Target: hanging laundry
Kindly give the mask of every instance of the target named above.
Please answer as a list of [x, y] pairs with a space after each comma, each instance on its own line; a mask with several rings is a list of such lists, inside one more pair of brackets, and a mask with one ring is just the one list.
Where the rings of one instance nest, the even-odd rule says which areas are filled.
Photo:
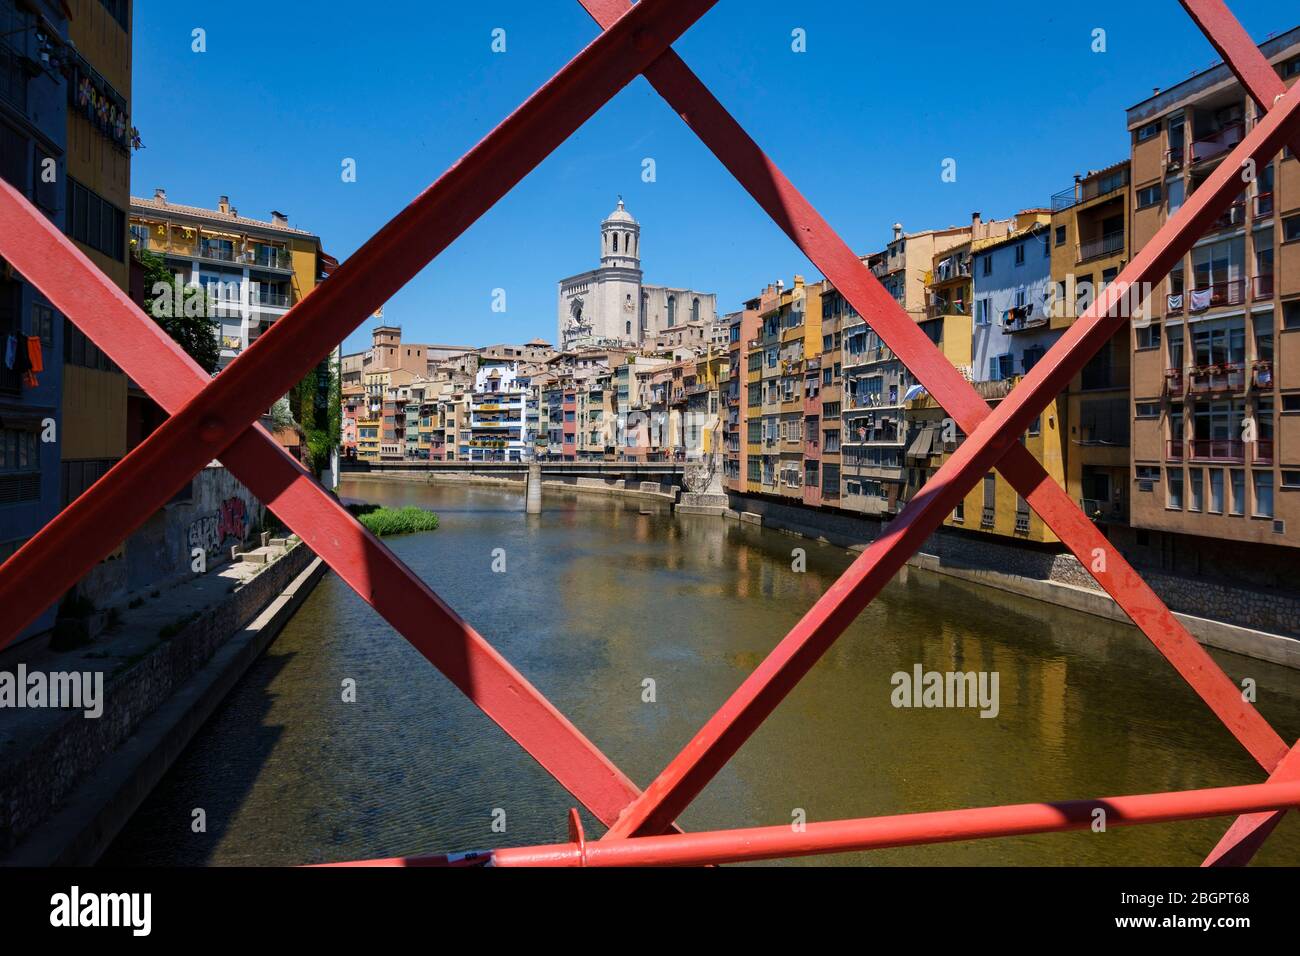
[[1172, 313], [1181, 311], [1183, 309], [1184, 299], [1182, 294], [1172, 294], [1167, 296], [1168, 311]]
[[1212, 297], [1212, 290], [1208, 289], [1192, 291], [1190, 296], [1191, 302], [1191, 311], [1198, 312], [1204, 311], [1211, 307]]
[[24, 374], [24, 385], [29, 388], [35, 388], [39, 385], [37, 374], [43, 371], [43, 358], [40, 338], [33, 336], [28, 336], [25, 343], [26, 361], [27, 369]]
[[6, 369], [11, 370], [15, 368], [17, 357], [17, 339], [15, 335], [10, 335], [6, 338], [4, 353], [4, 365]]

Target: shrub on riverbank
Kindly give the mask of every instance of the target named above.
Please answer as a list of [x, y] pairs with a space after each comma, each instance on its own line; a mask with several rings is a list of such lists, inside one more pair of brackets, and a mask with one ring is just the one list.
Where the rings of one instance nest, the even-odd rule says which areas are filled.
[[399, 509], [392, 509], [369, 505], [353, 505], [348, 508], [368, 530], [379, 537], [435, 530], [439, 527], [439, 520], [436, 513], [414, 506], [410, 506]]

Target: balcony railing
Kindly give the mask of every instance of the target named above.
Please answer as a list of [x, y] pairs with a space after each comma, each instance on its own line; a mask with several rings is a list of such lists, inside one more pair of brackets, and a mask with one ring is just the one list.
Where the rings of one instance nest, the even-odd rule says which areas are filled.
[[1129, 180], [1127, 168], [1112, 173], [1076, 183], [1077, 184], [1052, 196], [1052, 212], [1059, 212], [1119, 190], [1128, 185]]
[[1245, 135], [1245, 124], [1238, 122], [1224, 127], [1207, 136], [1193, 141], [1189, 149], [1190, 161], [1194, 164], [1217, 158], [1226, 154], [1242, 141]]
[[1225, 362], [1206, 366], [1199, 366], [1192, 369], [1190, 376], [1190, 392], [1240, 392], [1244, 390], [1246, 379], [1244, 363]]
[[1241, 199], [1229, 206], [1224, 211], [1210, 226], [1206, 234], [1226, 230], [1240, 228], [1245, 225], [1247, 217], [1247, 204], [1245, 199]]
[[1178, 445], [1176, 456], [1172, 447], [1168, 460], [1183, 460], [1184, 453], [1193, 461], [1209, 461], [1235, 463], [1245, 463], [1245, 442], [1234, 439], [1192, 439], [1184, 442], [1170, 442], [1171, 446]]
[[218, 261], [235, 262], [235, 255], [233, 249], [228, 249], [220, 246], [210, 245], [204, 242], [200, 242], [198, 249], [198, 253], [199, 257]]
[[286, 308], [291, 304], [289, 294], [267, 293], [263, 292], [258, 295], [257, 301], [258, 305]]
[[1009, 310], [1004, 316], [1003, 325], [1004, 331], [1008, 333], [1016, 333], [1040, 329], [1048, 325], [1049, 317], [1045, 314], [1035, 314], [1032, 310], [1032, 306]]
[[986, 506], [982, 509], [981, 524], [981, 528], [990, 528], [994, 527], [995, 521], [995, 508]]
[[1123, 251], [1125, 246], [1125, 233], [1121, 231], [1116, 231], [1088, 241], [1081, 243], [1079, 255], [1080, 261], [1084, 261], [1114, 255]]
[[281, 270], [292, 270], [292, 256], [287, 250], [263, 250], [249, 251], [242, 256], [241, 260], [252, 265]]
[[1203, 289], [1196, 289], [1186, 294], [1186, 302], [1192, 313], [1202, 312], [1212, 308], [1240, 305], [1246, 300], [1246, 280], [1241, 278], [1215, 283]]

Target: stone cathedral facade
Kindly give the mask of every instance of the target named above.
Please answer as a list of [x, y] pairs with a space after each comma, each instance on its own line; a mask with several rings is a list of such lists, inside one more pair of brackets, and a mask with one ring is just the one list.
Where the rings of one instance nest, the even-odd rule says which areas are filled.
[[621, 196], [616, 208], [601, 225], [601, 255], [599, 268], [560, 281], [558, 288], [557, 323], [559, 346], [565, 350], [587, 347], [640, 346], [650, 337], [669, 329], [697, 323], [708, 325], [717, 321], [716, 294], [681, 288], [644, 285], [641, 266], [640, 225], [626, 209]]

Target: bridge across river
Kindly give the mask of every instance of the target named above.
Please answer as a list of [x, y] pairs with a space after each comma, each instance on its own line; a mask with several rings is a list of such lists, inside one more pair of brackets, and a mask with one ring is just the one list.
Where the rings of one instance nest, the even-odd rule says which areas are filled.
[[[583, 477], [602, 479], [606, 481], [649, 482], [680, 487], [688, 462], [573, 461], [569, 462], [539, 462], [543, 480], [559, 480]], [[416, 461], [371, 462], [348, 460], [341, 462], [341, 472], [350, 475], [380, 474], [473, 475], [487, 477], [522, 478], [527, 475], [531, 462]]]

